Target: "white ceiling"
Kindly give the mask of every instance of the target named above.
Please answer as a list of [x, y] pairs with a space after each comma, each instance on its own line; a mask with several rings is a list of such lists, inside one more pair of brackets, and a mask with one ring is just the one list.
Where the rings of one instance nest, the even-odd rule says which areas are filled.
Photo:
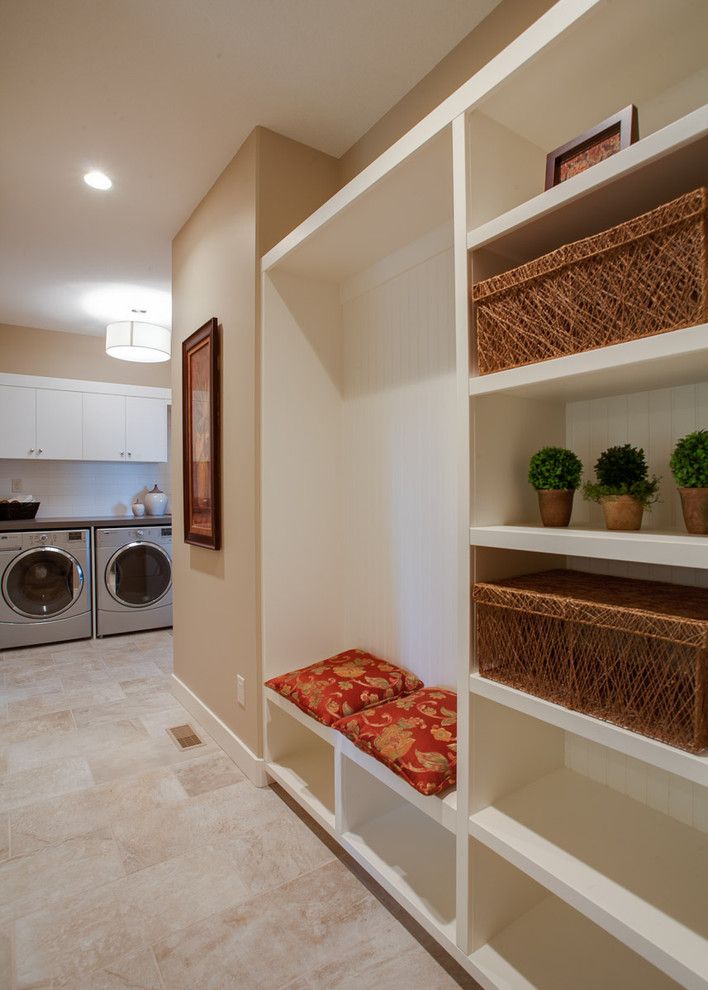
[[[494, 8], [498, 0], [0, 0], [0, 322], [101, 335], [107, 320], [125, 318], [131, 307], [145, 308], [154, 322], [169, 320], [170, 241], [254, 126], [261, 124], [338, 157]], [[89, 168], [100, 168], [114, 179], [114, 188], [105, 194], [86, 187], [81, 178]]]

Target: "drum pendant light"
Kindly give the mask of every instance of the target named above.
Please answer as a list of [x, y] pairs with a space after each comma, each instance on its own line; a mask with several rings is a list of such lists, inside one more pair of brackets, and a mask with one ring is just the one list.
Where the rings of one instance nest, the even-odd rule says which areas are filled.
[[165, 362], [171, 358], [171, 331], [158, 325], [130, 320], [112, 323], [106, 326], [106, 355], [122, 360], [145, 363]]

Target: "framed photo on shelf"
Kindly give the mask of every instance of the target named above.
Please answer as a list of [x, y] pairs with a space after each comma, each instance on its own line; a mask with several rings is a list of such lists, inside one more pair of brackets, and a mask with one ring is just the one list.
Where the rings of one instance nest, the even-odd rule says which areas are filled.
[[186, 543], [219, 551], [221, 544], [221, 481], [220, 380], [218, 321], [214, 316], [182, 343], [183, 439], [184, 538]]
[[627, 147], [638, 140], [638, 115], [635, 105], [630, 105], [547, 155], [546, 164], [545, 189], [547, 190], [580, 173]]

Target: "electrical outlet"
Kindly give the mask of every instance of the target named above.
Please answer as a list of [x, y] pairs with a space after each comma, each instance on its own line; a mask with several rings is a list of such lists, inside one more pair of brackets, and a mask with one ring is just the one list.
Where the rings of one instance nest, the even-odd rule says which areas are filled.
[[237, 702], [243, 707], [245, 707], [245, 678], [241, 675], [237, 675]]
[[22, 484], [22, 479], [12, 479], [11, 484], [11, 493], [21, 493], [23, 489]]

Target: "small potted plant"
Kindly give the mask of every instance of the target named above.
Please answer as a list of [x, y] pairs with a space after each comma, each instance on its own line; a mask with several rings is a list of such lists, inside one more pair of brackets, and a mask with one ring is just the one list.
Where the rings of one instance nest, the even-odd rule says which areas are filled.
[[529, 483], [537, 490], [540, 514], [544, 526], [553, 527], [567, 527], [570, 521], [575, 491], [580, 482], [583, 466], [581, 461], [573, 451], [559, 447], [545, 447], [534, 454], [530, 461], [528, 477]]
[[644, 450], [627, 444], [608, 448], [600, 456], [595, 466], [597, 482], [586, 482], [583, 492], [584, 498], [601, 504], [605, 518], [606, 525], [609, 530], [640, 530], [644, 509], [648, 509], [658, 498], [659, 479], [655, 476], [649, 477]]
[[682, 438], [677, 442], [670, 460], [670, 467], [676, 482], [681, 499], [684, 519], [687, 531], [693, 534], [708, 535], [708, 430], [698, 430]]

